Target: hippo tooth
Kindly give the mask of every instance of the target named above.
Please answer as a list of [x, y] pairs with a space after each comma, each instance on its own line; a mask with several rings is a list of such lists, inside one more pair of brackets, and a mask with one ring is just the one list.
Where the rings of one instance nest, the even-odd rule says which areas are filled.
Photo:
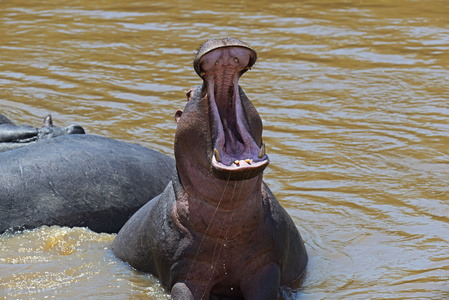
[[215, 148], [214, 149], [214, 155], [217, 162], [221, 162], [221, 159], [220, 159], [218, 150]]
[[239, 160], [235, 160], [234, 162], [237, 166], [241, 163], [240, 162]]
[[266, 151], [265, 147], [265, 143], [263, 143], [263, 144], [258, 155], [258, 158], [261, 158], [265, 156], [265, 151]]

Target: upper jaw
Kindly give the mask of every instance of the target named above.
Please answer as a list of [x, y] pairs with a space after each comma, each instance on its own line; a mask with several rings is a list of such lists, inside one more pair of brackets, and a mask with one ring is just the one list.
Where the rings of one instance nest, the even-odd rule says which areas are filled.
[[269, 163], [268, 157], [265, 153], [265, 146], [256, 142], [252, 133], [246, 113], [241, 100], [238, 82], [240, 77], [247, 68], [252, 59], [253, 51], [242, 47], [227, 47], [213, 50], [204, 55], [199, 61], [201, 72], [209, 103], [209, 109], [213, 150], [211, 161], [211, 165], [215, 174], [230, 179], [248, 179], [261, 173]]

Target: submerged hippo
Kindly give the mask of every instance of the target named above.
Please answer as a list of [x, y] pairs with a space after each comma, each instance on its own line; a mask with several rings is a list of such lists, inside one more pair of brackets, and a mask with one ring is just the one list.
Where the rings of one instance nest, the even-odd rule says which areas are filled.
[[16, 149], [39, 141], [63, 135], [74, 134], [84, 134], [85, 132], [81, 126], [73, 125], [63, 128], [53, 126], [52, 115], [48, 115], [44, 120], [42, 128], [37, 129], [30, 126], [17, 126], [4, 115], [0, 114], [0, 152]]
[[115, 255], [137, 269], [156, 275], [175, 299], [208, 299], [212, 295], [241, 299], [276, 299], [280, 286], [289, 284], [297, 280], [306, 269], [307, 255], [303, 241], [292, 220], [262, 180], [263, 172], [269, 161], [262, 138], [262, 123], [259, 115], [238, 84], [238, 78], [256, 62], [256, 52], [246, 44], [234, 38], [209, 40], [201, 46], [194, 61], [194, 69], [203, 80], [203, 84], [192, 91], [184, 111], [176, 114], [178, 123], [174, 147], [177, 173], [161, 195], [148, 202], [122, 228], [113, 243], [113, 251]]
[[76, 134], [47, 139], [13, 150], [0, 153], [0, 233], [9, 230], [18, 230], [38, 227], [43, 225], [76, 226], [89, 227], [92, 231], [100, 232], [117, 233], [130, 216], [150, 199], [161, 193], [172, 177], [174, 166], [174, 159], [146, 147], [92, 135]]

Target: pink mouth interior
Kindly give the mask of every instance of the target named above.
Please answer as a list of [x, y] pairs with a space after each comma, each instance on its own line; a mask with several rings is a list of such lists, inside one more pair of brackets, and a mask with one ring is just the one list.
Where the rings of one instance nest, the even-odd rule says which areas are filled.
[[239, 94], [238, 81], [242, 71], [248, 66], [252, 53], [249, 49], [242, 47], [222, 47], [214, 50], [204, 55], [200, 61], [202, 76], [207, 83], [208, 87], [208, 96], [210, 107], [212, 130], [212, 138], [214, 146], [214, 151], [218, 152], [218, 161], [216, 155], [213, 155], [212, 164], [216, 169], [231, 170], [244, 169], [258, 167], [269, 163], [267, 154], [260, 155], [260, 149], [249, 130], [245, 113]]

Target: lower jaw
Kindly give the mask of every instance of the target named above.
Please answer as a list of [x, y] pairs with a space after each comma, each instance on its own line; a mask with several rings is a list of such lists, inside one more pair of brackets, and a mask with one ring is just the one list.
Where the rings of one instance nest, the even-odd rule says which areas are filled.
[[224, 166], [223, 167], [213, 162], [211, 167], [213, 172], [215, 176], [221, 179], [228, 180], [245, 180], [250, 179], [263, 174], [264, 169], [268, 166], [269, 162], [265, 161], [253, 166], [249, 165], [249, 166], [228, 167]]

